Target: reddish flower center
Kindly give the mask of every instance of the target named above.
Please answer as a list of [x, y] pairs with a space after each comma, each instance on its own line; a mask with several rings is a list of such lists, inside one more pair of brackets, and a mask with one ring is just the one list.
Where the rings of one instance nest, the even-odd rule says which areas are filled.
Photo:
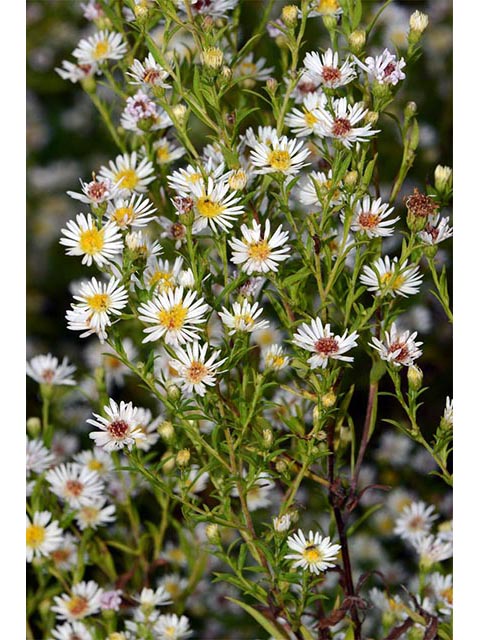
[[78, 496], [82, 493], [83, 489], [84, 488], [82, 483], [77, 480], [68, 480], [66, 483], [66, 487], [68, 492], [72, 495], [74, 496]]
[[160, 72], [156, 69], [151, 68], [144, 71], [143, 81], [147, 83], [153, 84], [159, 78], [160, 74]]
[[389, 348], [389, 353], [393, 353], [399, 349], [399, 354], [395, 357], [395, 361], [402, 362], [407, 359], [409, 355], [409, 351], [405, 343], [397, 341], [391, 344]]
[[347, 135], [352, 130], [352, 126], [350, 122], [347, 118], [335, 118], [332, 128], [332, 135], [339, 137], [343, 137]]
[[362, 228], [371, 229], [376, 227], [378, 222], [378, 218], [379, 216], [370, 212], [362, 212], [358, 218], [358, 223]]
[[321, 355], [328, 356], [338, 351], [338, 346], [337, 342], [334, 338], [328, 337], [330, 338], [321, 338], [315, 342], [314, 347], [315, 351]]
[[53, 380], [55, 373], [52, 369], [46, 369], [42, 372], [42, 376], [43, 380], [47, 383], [49, 383]]
[[171, 236], [175, 239], [180, 239], [184, 237], [185, 235], [185, 228], [183, 224], [179, 223], [173, 223], [171, 226], [170, 230]]
[[329, 83], [333, 82], [338, 81], [341, 79], [341, 74], [340, 70], [334, 67], [323, 67], [322, 72], [322, 76], [324, 81]]
[[317, 87], [315, 83], [306, 81], [299, 84], [297, 88], [298, 90], [301, 94], [306, 94], [311, 93], [315, 91]]
[[102, 182], [94, 182], [89, 185], [88, 190], [88, 194], [93, 200], [97, 200], [103, 197], [107, 191], [106, 185]]
[[125, 437], [129, 429], [128, 423], [123, 420], [116, 420], [109, 424], [108, 431], [114, 438], [121, 439]]
[[396, 69], [396, 65], [392, 62], [391, 62], [389, 63], [388, 63], [383, 72], [385, 77], [386, 77], [392, 74]]

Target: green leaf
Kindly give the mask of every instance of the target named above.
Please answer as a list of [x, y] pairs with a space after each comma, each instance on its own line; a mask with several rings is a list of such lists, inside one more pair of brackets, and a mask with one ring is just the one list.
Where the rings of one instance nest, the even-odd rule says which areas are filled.
[[226, 599], [236, 604], [243, 609], [253, 617], [275, 640], [288, 640], [288, 636], [282, 631], [275, 626], [274, 623], [267, 618], [261, 613], [253, 607], [234, 598], [226, 596]]

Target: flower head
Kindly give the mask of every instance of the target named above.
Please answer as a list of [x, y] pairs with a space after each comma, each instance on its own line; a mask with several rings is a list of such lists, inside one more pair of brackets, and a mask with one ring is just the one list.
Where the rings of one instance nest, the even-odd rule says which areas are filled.
[[133, 407], [132, 402], [126, 403], [122, 400], [119, 405], [111, 398], [109, 404], [104, 407], [104, 412], [107, 417], [102, 416], [94, 413], [95, 419], [87, 419], [88, 423], [100, 429], [100, 431], [90, 432], [89, 437], [95, 441], [96, 446], [102, 447], [109, 452], [127, 447], [130, 451], [136, 440], [144, 437], [142, 430], [138, 427], [137, 416], [137, 409]]
[[415, 360], [421, 356], [422, 352], [420, 348], [422, 342], [414, 342], [418, 332], [410, 333], [408, 330], [400, 333], [398, 331], [394, 322], [389, 332], [385, 332], [384, 342], [373, 336], [371, 346], [379, 352], [381, 359], [392, 363], [398, 367], [402, 365], [409, 367], [413, 364]]
[[307, 75], [315, 81], [317, 81], [323, 86], [327, 88], [337, 88], [345, 85], [355, 79], [356, 73], [354, 65], [347, 59], [340, 67], [338, 53], [331, 50], [333, 49], [327, 49], [324, 54], [320, 55], [316, 52], [310, 52], [306, 54], [303, 62]]
[[117, 185], [119, 195], [125, 197], [129, 195], [133, 192], [141, 193], [146, 192], [149, 184], [155, 180], [154, 167], [147, 157], [139, 161], [135, 151], [130, 154], [121, 154], [116, 157], [115, 161], [110, 161], [108, 167], [102, 166], [100, 170], [100, 176], [109, 179], [113, 184]]
[[57, 358], [48, 353], [47, 355], [39, 355], [34, 357], [27, 363], [26, 368], [27, 375], [40, 384], [55, 385], [76, 385], [75, 380], [70, 376], [76, 371], [76, 367], [70, 364], [67, 357], [64, 357], [60, 364]]
[[80, 64], [99, 64], [107, 60], [117, 60], [122, 59], [127, 51], [127, 46], [119, 33], [103, 30], [87, 38], [81, 39], [72, 55], [78, 60]]
[[88, 505], [92, 503], [101, 496], [104, 490], [104, 485], [102, 480], [97, 473], [86, 468], [76, 463], [63, 463], [49, 470], [45, 477], [50, 486], [51, 491], [72, 508], [77, 509], [84, 505]]
[[219, 350], [214, 351], [207, 360], [207, 354], [208, 344], [200, 346], [199, 342], [188, 343], [184, 349], [178, 347], [175, 351], [175, 359], [170, 360], [169, 365], [176, 371], [181, 381], [182, 387], [188, 392], [194, 392], [203, 397], [206, 392], [206, 386], [214, 386], [218, 368], [225, 362], [226, 358], [218, 361]]
[[294, 175], [298, 173], [302, 167], [306, 166], [306, 160], [311, 153], [304, 145], [303, 141], [292, 139], [288, 139], [286, 135], [279, 138], [276, 132], [272, 132], [272, 136], [270, 144], [263, 142], [256, 142], [251, 152], [251, 160], [252, 164], [255, 168], [253, 173], [260, 174], [277, 173], [288, 176]]
[[385, 49], [382, 54], [374, 57], [370, 56], [366, 58], [364, 63], [355, 58], [357, 64], [361, 68], [373, 79], [380, 84], [388, 84], [395, 85], [401, 80], [405, 79], [405, 75], [402, 70], [406, 65], [404, 59], [397, 60], [396, 56]]
[[399, 266], [397, 256], [392, 260], [387, 256], [376, 259], [372, 266], [365, 266], [359, 280], [366, 286], [369, 291], [374, 292], [378, 295], [401, 296], [405, 297], [418, 293], [422, 281], [422, 277], [419, 273], [419, 266], [409, 266], [407, 259]]
[[34, 557], [48, 556], [53, 551], [61, 544], [63, 537], [63, 532], [60, 528], [57, 520], [51, 521], [52, 515], [49, 511], [35, 511], [31, 520], [26, 516], [26, 557], [28, 562], [31, 562]]
[[349, 362], [353, 362], [353, 357], [343, 355], [348, 351], [357, 345], [357, 340], [358, 335], [356, 331], [349, 335], [347, 330], [340, 336], [336, 336], [331, 332], [329, 323], [324, 326], [320, 318], [314, 318], [309, 324], [303, 323], [293, 337], [293, 343], [301, 348], [313, 353], [314, 355], [309, 358], [308, 362], [312, 368], [325, 368], [329, 362], [329, 359], [335, 359]]
[[95, 581], [91, 580], [87, 582], [83, 581], [74, 585], [71, 590], [71, 594], [64, 594], [54, 597], [55, 606], [52, 607], [52, 611], [56, 612], [58, 617], [70, 621], [81, 619], [96, 613], [100, 610], [100, 604], [103, 591]]
[[262, 235], [261, 225], [254, 220], [252, 229], [249, 229], [246, 224], [241, 226], [242, 240], [237, 239], [229, 240], [229, 243], [233, 251], [231, 261], [235, 264], [242, 264], [241, 268], [249, 275], [255, 272], [265, 273], [269, 271], [278, 271], [278, 263], [288, 259], [289, 257], [290, 248], [285, 245], [289, 235], [287, 231], [282, 231], [282, 226], [278, 227], [274, 234], [270, 238], [270, 222], [267, 218], [265, 225], [265, 230]]
[[72, 256], [82, 256], [82, 264], [90, 266], [95, 262], [97, 266], [101, 267], [110, 262], [123, 251], [123, 241], [116, 225], [111, 222], [107, 222], [104, 226], [99, 228], [90, 213], [86, 215], [81, 213], [76, 216], [76, 221], [71, 220], [67, 222], [66, 227], [61, 231], [64, 236], [59, 243], [67, 247], [66, 254]]
[[[393, 212], [393, 207], [389, 208], [388, 203], [382, 203], [380, 198], [373, 200], [367, 194], [361, 201], [357, 202], [351, 224], [351, 230], [355, 232], [363, 233], [370, 238], [391, 236], [394, 230], [393, 225], [401, 218], [387, 218]], [[346, 218], [343, 213], [342, 221]]]
[[265, 320], [257, 321], [263, 310], [256, 301], [252, 306], [246, 299], [240, 304], [238, 301], [233, 304], [232, 312], [228, 311], [224, 306], [219, 315], [222, 321], [229, 330], [229, 336], [237, 332], [251, 332], [257, 329], [268, 326], [269, 322]]
[[341, 545], [331, 544], [329, 536], [324, 538], [317, 532], [309, 531], [307, 539], [300, 528], [296, 533], [287, 538], [287, 545], [294, 553], [285, 556], [285, 559], [294, 560], [293, 568], [300, 567], [318, 575], [329, 568], [335, 566], [335, 560], [341, 548]]

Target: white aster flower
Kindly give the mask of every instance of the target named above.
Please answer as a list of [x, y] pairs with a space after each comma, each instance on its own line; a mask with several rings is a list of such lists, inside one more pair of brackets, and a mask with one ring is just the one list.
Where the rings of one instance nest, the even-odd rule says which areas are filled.
[[165, 575], [159, 580], [158, 585], [164, 588], [164, 589], [172, 599], [173, 601], [178, 600], [181, 596], [183, 591], [187, 588], [188, 584], [188, 579], [184, 578], [177, 574], [174, 573], [170, 573]]
[[95, 277], [81, 285], [80, 294], [73, 297], [80, 303], [71, 305], [72, 309], [67, 311], [68, 328], [72, 330], [83, 331], [80, 337], [86, 337], [96, 332], [102, 343], [106, 337], [106, 328], [111, 324], [110, 315], [120, 315], [122, 309], [127, 305], [128, 295], [124, 286], [119, 284], [118, 280], [112, 276], [108, 283], [97, 281]]
[[216, 183], [221, 180], [224, 172], [224, 162], [218, 163], [210, 156], [207, 161], [201, 166], [188, 165], [175, 171], [167, 178], [168, 186], [176, 191], [178, 195], [188, 199], [192, 194], [192, 190], [195, 185], [199, 185], [204, 186], [204, 182], [210, 178]]
[[253, 172], [257, 174], [279, 173], [287, 176], [291, 176], [297, 174], [301, 168], [310, 163], [305, 162], [310, 153], [301, 140], [289, 139], [285, 136], [278, 138], [276, 132], [272, 132], [271, 146], [261, 141], [256, 143], [251, 152], [251, 160], [252, 164], [255, 168]]
[[134, 61], [126, 75], [127, 75], [134, 79], [129, 81], [129, 83], [135, 85], [140, 85], [146, 88], [154, 86], [157, 87], [169, 88], [169, 84], [165, 81], [169, 74], [160, 64], [156, 62], [152, 54], [150, 52], [143, 62], [135, 58]]
[[162, 253], [162, 248], [158, 241], [152, 241], [148, 235], [141, 231], [132, 231], [125, 236], [125, 244], [130, 250], [137, 253], [141, 257], [146, 260], [153, 256], [156, 256]]
[[163, 216], [159, 216], [157, 220], [163, 230], [160, 235], [161, 238], [167, 238], [175, 242], [175, 249], [180, 249], [182, 245], [186, 242], [186, 227], [181, 223], [177, 221], [174, 222]]
[[334, 16], [336, 17], [343, 13], [343, 9], [342, 9], [338, 0], [312, 0], [308, 10], [308, 17], [325, 16]]
[[156, 257], [152, 257], [147, 260], [146, 268], [143, 273], [143, 281], [144, 285], [148, 290], [153, 288], [157, 293], [162, 293], [172, 289], [179, 285], [179, 278], [183, 263], [183, 259], [180, 255], [171, 266], [168, 260], [160, 259]]
[[389, 52], [386, 48], [382, 54], [374, 57], [370, 56], [365, 59], [365, 63], [362, 63], [357, 57], [355, 60], [359, 67], [363, 69], [367, 74], [371, 78], [380, 84], [390, 84], [395, 85], [401, 80], [405, 79], [405, 75], [402, 70], [407, 65], [404, 59], [397, 60], [396, 55]]
[[202, 298], [196, 299], [197, 295], [196, 291], [188, 291], [184, 297], [184, 287], [176, 287], [158, 295], [152, 300], [142, 304], [138, 307], [139, 320], [147, 324], [153, 325], [143, 330], [148, 335], [142, 342], [149, 342], [164, 338], [166, 343], [174, 345], [184, 344], [198, 339], [198, 329], [195, 325], [206, 323], [205, 315], [209, 308]]
[[87, 64], [78, 64], [65, 60], [63, 60], [60, 67], [55, 68], [56, 73], [64, 80], [68, 80], [75, 83], [93, 75], [97, 72], [97, 65], [93, 63]]
[[169, 164], [186, 154], [186, 149], [173, 141], [165, 137], [153, 143], [153, 149], [156, 161], [160, 165], [164, 165]]
[[69, 364], [68, 357], [64, 357], [60, 365], [57, 358], [49, 354], [34, 356], [26, 365], [26, 371], [27, 375], [40, 384], [57, 385], [76, 385], [75, 381], [71, 376], [76, 370], [76, 366]]
[[82, 38], [75, 49], [72, 54], [78, 60], [80, 64], [99, 64], [107, 60], [118, 60], [122, 59], [127, 51], [127, 44], [123, 41], [122, 37], [119, 33], [103, 30], [87, 38]]
[[253, 52], [250, 52], [239, 62], [233, 67], [233, 78], [244, 78], [244, 86], [250, 87], [254, 85], [255, 81], [264, 82], [270, 77], [274, 68], [272, 67], [266, 67], [266, 59], [262, 57], [255, 60]]
[[330, 324], [323, 325], [320, 318], [313, 318], [310, 324], [302, 323], [293, 338], [293, 343], [301, 348], [315, 354], [309, 358], [308, 362], [312, 368], [325, 368], [329, 362], [329, 359], [335, 359], [349, 362], [353, 362], [353, 357], [342, 355], [357, 345], [357, 340], [358, 334], [355, 330], [350, 336], [347, 329], [342, 336], [335, 336], [330, 329]]
[[262, 352], [262, 356], [264, 363], [264, 367], [267, 369], [271, 369], [277, 371], [281, 370], [288, 366], [289, 362], [289, 357], [285, 354], [282, 346], [278, 344], [273, 344], [266, 349]]
[[[105, 382], [108, 389], [114, 384], [118, 386], [123, 386], [125, 376], [131, 373], [129, 368], [122, 362], [119, 359], [115, 351], [111, 348], [96, 342], [89, 343], [84, 351], [85, 359], [90, 368], [103, 367], [105, 374]], [[129, 338], [122, 339], [122, 346], [127, 358], [131, 363], [137, 357], [137, 351], [132, 340]]]
[[274, 517], [273, 520], [273, 526], [275, 531], [281, 533], [288, 531], [291, 525], [292, 520], [290, 515], [291, 514], [287, 513], [282, 516]]
[[422, 231], [418, 233], [418, 237], [424, 242], [429, 245], [436, 245], [453, 236], [453, 229], [448, 225], [449, 221], [449, 217], [444, 217], [440, 218], [440, 214], [437, 214], [429, 218], [425, 227]]
[[105, 498], [100, 498], [90, 504], [80, 507], [75, 516], [75, 520], [78, 526], [82, 531], [88, 528], [95, 530], [99, 527], [115, 521], [115, 504], [105, 506], [106, 500]]
[[130, 198], [120, 198], [109, 202], [105, 213], [106, 219], [120, 229], [135, 228], [140, 228], [146, 226], [149, 222], [155, 218], [156, 208], [150, 200], [142, 195], [132, 194]]
[[85, 625], [82, 623], [77, 621], [73, 621], [70, 623], [66, 622], [52, 630], [52, 636], [53, 640], [94, 640], [92, 635]]
[[274, 234], [270, 238], [270, 221], [267, 219], [265, 223], [265, 230], [262, 235], [262, 229], [260, 224], [253, 220], [253, 228], [249, 229], [245, 224], [241, 226], [242, 240], [237, 239], [229, 240], [229, 244], [232, 249], [232, 253], [231, 262], [241, 265], [241, 269], [249, 275], [255, 272], [265, 273], [269, 271], [277, 272], [279, 262], [286, 260], [290, 257], [290, 247], [285, 244], [288, 239], [289, 235], [287, 231], [282, 231], [282, 226], [278, 227]]
[[70, 256], [82, 256], [82, 263], [90, 267], [94, 261], [99, 268], [110, 262], [123, 251], [123, 241], [116, 225], [111, 222], [107, 222], [104, 226], [99, 228], [96, 222], [90, 213], [86, 214], [81, 213], [76, 215], [76, 221], [70, 219], [66, 224], [66, 228], [60, 230], [64, 237], [59, 240], [60, 244], [67, 247], [66, 254]]
[[87, 183], [80, 180], [82, 191], [82, 193], [67, 191], [67, 195], [86, 204], [97, 206], [115, 197], [117, 193], [117, 184], [112, 184], [111, 180], [107, 178], [95, 177], [93, 180]]
[[138, 622], [146, 622], [153, 623], [158, 617], [158, 612], [156, 611], [156, 607], [164, 606], [172, 603], [172, 601], [168, 594], [162, 586], [159, 586], [156, 591], [150, 588], [143, 588], [141, 592], [133, 598], [138, 602], [138, 606], [134, 611], [134, 619]]
[[219, 315], [223, 323], [229, 330], [229, 335], [233, 335], [237, 332], [251, 332], [269, 325], [269, 320], [256, 321], [264, 309], [259, 307], [258, 301], [251, 305], [247, 300], [244, 300], [241, 305], [238, 301], [233, 304], [232, 312], [228, 311], [224, 306], [222, 311]]
[[122, 113], [120, 124], [126, 130], [132, 131], [140, 135], [144, 135], [145, 131], [154, 131], [167, 128], [173, 124], [170, 118], [164, 109], [158, 107], [154, 101], [147, 95], [143, 91], [139, 90], [135, 95], [127, 98], [125, 107]]
[[291, 568], [300, 567], [318, 575], [329, 568], [335, 566], [335, 560], [338, 554], [341, 549], [341, 545], [331, 544], [329, 536], [324, 538], [317, 532], [310, 531], [307, 539], [300, 528], [296, 533], [287, 538], [287, 545], [295, 553], [284, 556], [286, 559], [295, 561]]
[[[226, 17], [228, 11], [232, 10], [238, 5], [238, 0], [191, 0], [191, 9], [193, 16], [202, 15], [207, 15], [216, 18]], [[176, 0], [179, 11], [186, 12], [184, 0]]]
[[191, 185], [191, 192], [194, 202], [193, 206], [195, 214], [195, 220], [192, 227], [192, 232], [196, 233], [210, 226], [214, 232], [219, 231], [226, 231], [234, 226], [230, 223], [243, 213], [244, 209], [243, 205], [239, 205], [240, 197], [236, 197], [235, 193], [229, 192], [229, 186], [228, 181], [219, 180], [216, 184], [213, 179], [209, 177], [206, 186], [203, 180]]
[[316, 52], [310, 52], [306, 54], [303, 63], [307, 74], [313, 81], [317, 81], [326, 88], [337, 88], [345, 85], [355, 79], [356, 73], [354, 66], [348, 59], [339, 67], [339, 60], [338, 53], [331, 50], [333, 49], [328, 49], [321, 56]]
[[55, 606], [52, 607], [52, 611], [56, 612], [59, 618], [71, 621], [82, 619], [90, 615], [100, 612], [100, 602], [103, 591], [95, 581], [91, 580], [87, 582], [83, 581], [74, 585], [71, 590], [71, 594], [64, 594], [54, 597]]
[[323, 201], [330, 195], [329, 204], [336, 205], [341, 202], [341, 192], [342, 182], [340, 181], [337, 186], [333, 184], [333, 176], [331, 168], [328, 173], [320, 172], [313, 172], [309, 174], [304, 182], [299, 184], [297, 192], [299, 200], [305, 205], [310, 205], [323, 206]]
[[435, 572], [427, 577], [429, 589], [431, 589], [433, 596], [441, 613], [449, 616], [453, 608], [453, 578], [452, 574], [443, 575], [438, 572]]
[[323, 115], [319, 112], [319, 108], [326, 105], [327, 99], [324, 94], [314, 93], [308, 93], [303, 100], [302, 108], [294, 108], [285, 116], [285, 125], [290, 128], [297, 137], [302, 137], [307, 136], [316, 132], [319, 123]]
[[419, 358], [422, 354], [420, 347], [423, 343], [414, 341], [418, 333], [414, 331], [411, 335], [409, 330], [399, 333], [398, 331], [394, 322], [389, 332], [385, 333], [383, 342], [374, 336], [370, 345], [379, 352], [381, 359], [390, 362], [396, 366], [411, 366], [417, 358]]
[[153, 419], [152, 413], [148, 408], [138, 407], [136, 417], [136, 429], [140, 429], [142, 436], [136, 443], [138, 448], [144, 451], [148, 451], [158, 440], [160, 436], [157, 431], [158, 425], [163, 421], [163, 417], [161, 415]]
[[435, 507], [432, 505], [427, 505], [422, 501], [413, 502], [404, 508], [395, 523], [394, 533], [400, 536], [406, 540], [411, 541], [415, 538], [422, 537], [430, 532], [433, 521], [439, 517], [435, 513]]
[[145, 157], [137, 164], [137, 154], [135, 151], [130, 154], [119, 154], [114, 161], [109, 161], [109, 167], [102, 166], [100, 170], [100, 176], [109, 179], [113, 184], [117, 185], [119, 194], [124, 197], [128, 196], [133, 192], [141, 193], [146, 192], [150, 183], [155, 180], [154, 167], [152, 163]]
[[203, 397], [206, 392], [206, 386], [214, 386], [218, 368], [225, 362], [226, 358], [218, 361], [219, 350], [213, 351], [207, 360], [207, 355], [208, 343], [201, 346], [198, 341], [191, 344], [187, 344], [185, 349], [179, 348], [174, 349], [176, 358], [169, 361], [169, 366], [175, 370], [180, 380], [180, 384], [186, 391], [190, 393], [194, 392]]
[[[154, 626], [155, 633], [158, 640], [182, 640], [191, 636], [193, 632], [191, 630], [189, 626], [189, 621], [187, 617], [183, 615], [179, 617], [175, 614], [167, 614], [165, 615], [160, 615]], [[197, 5], [198, 3], [200, 0], [197, 0]]]
[[345, 147], [350, 148], [353, 143], [367, 141], [369, 137], [379, 132], [379, 130], [371, 130], [371, 122], [364, 126], [356, 126], [364, 117], [368, 110], [364, 108], [362, 103], [357, 103], [353, 105], [348, 104], [346, 97], [334, 100], [332, 107], [333, 114], [323, 107], [319, 107], [318, 111], [321, 115], [321, 119], [316, 127], [315, 132], [317, 135], [329, 137], [340, 140]]
[[107, 477], [114, 469], [114, 463], [111, 456], [101, 449], [97, 448], [92, 450], [85, 450], [80, 452], [74, 456], [75, 463], [76, 462], [90, 471], [95, 472], [101, 477]]
[[[275, 484], [268, 473], [264, 472], [261, 472], [252, 485], [247, 488], [245, 497], [246, 497], [247, 506], [249, 511], [253, 511], [262, 508], [268, 507], [271, 503], [271, 491], [275, 488]], [[233, 495], [238, 495], [237, 493], [233, 493]]]
[[256, 147], [259, 142], [264, 144], [269, 147], [271, 147], [274, 141], [278, 140], [278, 135], [276, 129], [271, 126], [259, 126], [256, 134], [252, 127], [248, 128], [243, 136], [240, 136], [241, 140], [241, 145], [242, 147], [246, 146], [252, 149]]
[[78, 543], [77, 538], [66, 531], [59, 546], [55, 550], [50, 553], [50, 557], [57, 569], [61, 571], [69, 571], [77, 565], [78, 555]]
[[360, 282], [366, 286], [369, 291], [374, 292], [378, 295], [389, 295], [393, 297], [399, 295], [405, 297], [418, 293], [422, 281], [422, 277], [419, 273], [419, 266], [409, 266], [407, 259], [399, 266], [397, 256], [392, 260], [387, 256], [376, 259], [372, 266], [365, 266], [360, 277]]
[[419, 555], [420, 564], [427, 569], [431, 567], [434, 564], [451, 558], [453, 554], [453, 544], [452, 540], [445, 540], [437, 536], [431, 534], [414, 536], [409, 540], [416, 551]]
[[109, 404], [103, 407], [107, 418], [94, 413], [96, 420], [90, 418], [86, 422], [98, 428], [101, 431], [90, 432], [89, 437], [95, 441], [96, 446], [102, 447], [109, 452], [127, 447], [130, 451], [136, 440], [145, 436], [137, 425], [137, 409], [133, 407], [132, 402], [126, 403], [122, 400], [119, 405], [111, 398]]
[[49, 511], [38, 511], [34, 512], [32, 521], [26, 516], [26, 556], [27, 562], [32, 562], [33, 558], [49, 555], [53, 551], [62, 543], [63, 533], [57, 520], [50, 522], [52, 515]]
[[[320, 81], [314, 81], [304, 70], [300, 76], [298, 81], [294, 89], [291, 94], [291, 97], [297, 104], [303, 102], [306, 96], [312, 94], [316, 94], [319, 96], [323, 95], [323, 90], [320, 85]], [[289, 79], [287, 78], [285, 83], [289, 84]]]
[[[392, 235], [394, 231], [393, 226], [400, 218], [399, 217], [387, 219], [394, 209], [393, 207], [389, 207], [388, 203], [382, 203], [381, 198], [374, 200], [367, 195], [362, 200], [357, 202], [355, 208], [350, 227], [352, 231], [364, 233], [368, 238], [381, 237], [386, 237]], [[343, 223], [345, 219], [345, 214], [343, 212], [340, 217]]]
[[38, 474], [42, 473], [55, 463], [55, 457], [43, 443], [41, 439], [27, 439], [26, 444], [26, 469], [27, 477], [33, 472]]
[[63, 463], [49, 470], [45, 477], [50, 486], [50, 490], [62, 500], [75, 510], [82, 506], [91, 504], [103, 494], [104, 490], [104, 485], [99, 475], [95, 472], [87, 469], [76, 463]]

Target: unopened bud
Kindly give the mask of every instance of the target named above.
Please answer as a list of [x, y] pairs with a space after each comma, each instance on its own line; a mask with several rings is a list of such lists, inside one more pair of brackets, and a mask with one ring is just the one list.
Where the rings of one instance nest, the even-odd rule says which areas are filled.
[[178, 276], [178, 284], [183, 287], [188, 289], [192, 289], [195, 285], [195, 281], [193, 273], [190, 267], [187, 269], [181, 271]]
[[220, 541], [220, 536], [219, 532], [218, 525], [214, 523], [210, 523], [206, 526], [205, 530], [205, 534], [207, 538], [211, 543], [218, 544]]
[[372, 91], [373, 95], [376, 100], [381, 102], [391, 97], [391, 90], [390, 85], [386, 83], [382, 83], [375, 80], [372, 86]]
[[184, 123], [187, 110], [186, 106], [180, 103], [172, 107], [172, 113], [174, 117], [178, 122], [180, 125]]
[[240, 191], [244, 189], [246, 185], [247, 181], [247, 176], [246, 172], [242, 169], [234, 170], [228, 179], [228, 183], [231, 189], [236, 191]]
[[166, 441], [173, 439], [175, 431], [173, 425], [170, 421], [165, 420], [158, 426], [157, 431], [162, 438]]
[[282, 10], [282, 19], [284, 23], [287, 27], [293, 27], [297, 24], [298, 18], [298, 8], [294, 5], [285, 5]]
[[223, 62], [223, 52], [219, 48], [215, 47], [210, 47], [202, 51], [201, 56], [201, 60], [203, 65], [211, 69], [217, 70], [222, 66]]
[[135, 5], [134, 10], [135, 15], [137, 19], [137, 20], [142, 21], [146, 19], [148, 15], [148, 7], [144, 5]]
[[225, 65], [224, 65], [221, 70], [221, 76], [226, 80], [230, 80], [232, 76], [232, 70], [229, 66]]
[[166, 473], [170, 473], [175, 467], [175, 459], [171, 451], [168, 451], [163, 454], [161, 460], [163, 463], [162, 470]]
[[282, 459], [280, 459], [276, 461], [275, 467], [278, 473], [283, 473], [287, 471], [288, 467], [288, 465], [286, 461]]
[[321, 399], [322, 406], [325, 408], [330, 408], [334, 406], [337, 398], [335, 394], [331, 389], [330, 391], [322, 396]]
[[348, 39], [349, 44], [352, 51], [357, 54], [361, 52], [365, 46], [366, 40], [366, 32], [363, 30], [354, 30], [350, 35]]
[[417, 104], [413, 101], [409, 101], [406, 105], [404, 110], [404, 114], [406, 118], [410, 118], [414, 116], [417, 112]]
[[278, 81], [274, 78], [268, 78], [266, 82], [266, 87], [268, 92], [273, 95], [276, 91], [278, 87]]
[[273, 526], [275, 531], [280, 533], [283, 532], [288, 531], [291, 525], [291, 518], [288, 513], [278, 517], [273, 518]]
[[440, 192], [444, 192], [452, 188], [452, 168], [448, 166], [437, 165], [435, 169], [434, 176], [434, 181], [436, 190]]
[[28, 433], [34, 438], [38, 436], [40, 434], [41, 428], [41, 422], [40, 418], [36, 417], [31, 417], [27, 419], [26, 425]]
[[263, 430], [263, 441], [264, 445], [267, 449], [270, 448], [273, 442], [273, 433], [271, 429], [268, 428]]
[[177, 466], [182, 467], [188, 465], [191, 456], [190, 451], [189, 449], [181, 449], [177, 454], [176, 458], [176, 462]]
[[323, 18], [323, 22], [327, 30], [331, 31], [335, 29], [337, 25], [337, 19], [335, 15], [324, 15]]
[[86, 92], [87, 93], [91, 94], [95, 93], [96, 89], [96, 82], [95, 77], [92, 75], [84, 78], [81, 82], [82, 87]]
[[412, 365], [408, 367], [407, 377], [408, 383], [411, 390], [416, 391], [420, 390], [423, 380], [423, 373], [421, 369], [416, 365]]
[[372, 126], [376, 124], [378, 120], [380, 114], [376, 111], [368, 111], [366, 115], [365, 116], [364, 120], [366, 124], [371, 124]]
[[170, 384], [167, 388], [167, 395], [170, 400], [174, 400], [174, 401], [179, 399], [181, 395], [181, 390], [178, 386], [174, 384]]
[[424, 32], [427, 27], [429, 23], [429, 19], [427, 15], [417, 10], [411, 14], [409, 22], [410, 27], [411, 31], [416, 34], [420, 35]]
[[351, 171], [347, 172], [345, 176], [343, 181], [346, 187], [353, 187], [357, 184], [358, 178], [358, 173], [355, 169]]

